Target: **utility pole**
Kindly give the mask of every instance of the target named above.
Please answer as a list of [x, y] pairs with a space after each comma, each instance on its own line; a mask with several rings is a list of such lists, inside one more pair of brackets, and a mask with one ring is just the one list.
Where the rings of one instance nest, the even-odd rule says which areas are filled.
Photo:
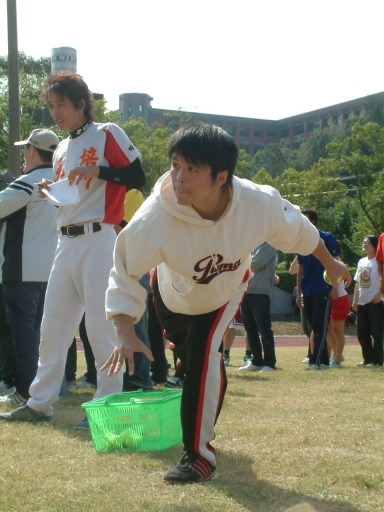
[[13, 143], [20, 140], [20, 113], [19, 90], [18, 44], [17, 31], [17, 13], [16, 0], [7, 0], [8, 41], [8, 63], [9, 75], [8, 80], [9, 102], [9, 127], [8, 150], [8, 168], [15, 178], [19, 177], [21, 165], [20, 158], [20, 148]]

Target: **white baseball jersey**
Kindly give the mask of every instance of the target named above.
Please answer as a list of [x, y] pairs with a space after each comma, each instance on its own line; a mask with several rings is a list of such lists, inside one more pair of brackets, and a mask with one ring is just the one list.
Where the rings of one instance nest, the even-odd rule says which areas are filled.
[[[141, 156], [125, 134], [117, 125], [110, 123], [102, 124], [92, 123], [79, 137], [63, 139], [55, 151], [53, 167], [55, 172], [55, 182], [67, 177], [72, 169], [83, 166], [102, 166], [119, 169], [129, 166], [133, 161]], [[124, 200], [126, 189], [117, 183], [113, 183], [97, 178], [82, 180], [78, 185], [80, 200], [76, 205], [58, 207], [57, 224], [58, 228], [72, 224], [78, 225], [90, 222], [101, 222], [111, 224], [120, 224], [124, 214]]]

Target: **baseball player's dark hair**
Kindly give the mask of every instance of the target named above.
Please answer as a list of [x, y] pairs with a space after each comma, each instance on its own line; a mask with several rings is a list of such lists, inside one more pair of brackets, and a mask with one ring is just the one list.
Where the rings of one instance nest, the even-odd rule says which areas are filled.
[[[35, 146], [33, 146], [37, 152], [42, 162], [47, 163], [52, 163], [53, 157], [54, 152], [47, 151], [40, 149]], [[30, 144], [26, 144], [25, 147], [29, 147], [31, 146]]]
[[72, 103], [76, 109], [81, 108], [83, 99], [85, 103], [84, 114], [85, 120], [89, 123], [94, 121], [94, 103], [93, 96], [87, 85], [80, 75], [66, 71], [62, 71], [54, 75], [49, 75], [43, 87], [42, 92], [44, 101], [47, 102], [47, 96], [50, 91], [54, 92], [59, 98], [68, 98]]
[[371, 243], [376, 251], [377, 250], [379, 238], [377, 236], [369, 234], [368, 236], [367, 234], [365, 238], [368, 238]]
[[212, 179], [214, 182], [219, 172], [224, 171], [228, 171], [227, 183], [231, 185], [234, 172], [238, 156], [238, 149], [233, 138], [222, 129], [214, 125], [202, 123], [193, 123], [181, 128], [173, 134], [168, 146], [168, 155], [170, 159], [175, 155], [181, 156], [189, 163], [196, 166], [209, 165], [212, 169], [211, 173]]
[[316, 211], [314, 209], [310, 208], [303, 208], [301, 211], [302, 214], [308, 217], [311, 222], [316, 226], [318, 221], [318, 215]]

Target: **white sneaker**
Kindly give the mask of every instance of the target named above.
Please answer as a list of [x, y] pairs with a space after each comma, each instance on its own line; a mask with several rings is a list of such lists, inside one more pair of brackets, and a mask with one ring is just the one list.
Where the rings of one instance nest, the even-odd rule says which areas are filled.
[[239, 368], [239, 371], [255, 372], [258, 371], [258, 372], [263, 368], [260, 366], [256, 366], [251, 363], [246, 366], [243, 366]]
[[306, 357], [302, 360], [302, 363], [309, 363], [309, 357], [308, 356]]
[[14, 406], [19, 406], [27, 402], [27, 399], [23, 397], [16, 391], [13, 391], [15, 392], [7, 396], [0, 397], [0, 404], [2, 404]]
[[370, 364], [366, 364], [365, 367], [368, 368], [372, 368], [377, 366], [379, 366], [373, 363], [368, 363]]
[[243, 360], [243, 362], [242, 367], [247, 366], [252, 363], [252, 356], [250, 355], [246, 355]]
[[356, 364], [356, 366], [362, 368], [366, 366], [364, 361], [361, 362]]
[[271, 367], [267, 366], [265, 366], [260, 370], [260, 374], [262, 372], [264, 373], [269, 372], [273, 372], [275, 369]]
[[0, 397], [8, 396], [9, 395], [15, 392], [17, 390], [13, 387], [9, 388], [4, 382], [5, 381], [0, 381]]
[[321, 370], [321, 367], [318, 365], [312, 364], [308, 364], [308, 366], [304, 369], [307, 370], [313, 371], [317, 370]]

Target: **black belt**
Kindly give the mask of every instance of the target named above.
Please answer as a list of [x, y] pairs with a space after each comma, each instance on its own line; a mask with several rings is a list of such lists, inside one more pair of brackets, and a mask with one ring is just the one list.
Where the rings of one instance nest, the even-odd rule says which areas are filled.
[[[61, 227], [61, 231], [63, 235], [65, 235], [70, 238], [73, 238], [79, 235], [84, 235], [85, 233], [84, 225], [77, 226], [75, 225], [67, 225], [69, 226]], [[92, 224], [93, 232], [94, 233], [102, 230], [102, 228], [100, 223], [97, 222]]]

